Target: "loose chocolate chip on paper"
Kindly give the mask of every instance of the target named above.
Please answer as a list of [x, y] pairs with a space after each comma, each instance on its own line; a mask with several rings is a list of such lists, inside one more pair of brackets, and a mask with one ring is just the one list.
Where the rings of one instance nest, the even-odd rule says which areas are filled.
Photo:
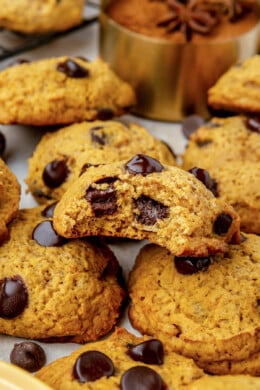
[[43, 349], [40, 345], [34, 342], [28, 341], [15, 344], [10, 354], [10, 362], [30, 372], [36, 372], [45, 365], [46, 359], [45, 351]]

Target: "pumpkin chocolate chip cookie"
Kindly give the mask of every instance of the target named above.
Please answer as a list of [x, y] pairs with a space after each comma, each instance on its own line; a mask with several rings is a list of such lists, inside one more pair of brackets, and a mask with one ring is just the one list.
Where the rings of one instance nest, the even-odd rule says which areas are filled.
[[239, 218], [232, 207], [214, 197], [204, 184], [191, 174], [177, 167], [162, 164], [157, 160], [147, 155], [139, 154], [127, 160], [96, 167], [92, 166], [75, 181], [68, 189], [58, 203], [54, 213], [54, 226], [58, 233], [65, 237], [76, 237], [92, 235], [100, 235], [133, 238], [138, 240], [147, 239], [159, 245], [163, 246], [176, 255], [186, 255], [191, 254], [198, 256], [227, 251], [229, 241], [239, 242], [240, 238], [239, 229]]
[[93, 343], [89, 343], [83, 346], [70, 355], [59, 359], [42, 368], [36, 375], [41, 380], [56, 390], [61, 390], [65, 389], [70, 390], [88, 389], [95, 390], [115, 390], [119, 388], [123, 390], [144, 389], [184, 389], [188, 384], [204, 375], [203, 371], [198, 368], [192, 360], [184, 357], [173, 352], [169, 352], [164, 344], [159, 340], [147, 336], [141, 337], [137, 337], [131, 334], [122, 328], [118, 328], [110, 337], [104, 340]]
[[40, 34], [55, 31], [64, 31], [81, 23], [83, 18], [83, 10], [84, 0], [32, 0], [34, 1], [26, 0], [0, 0], [0, 27], [26, 34]]
[[33, 339], [80, 342], [95, 340], [109, 332], [118, 319], [122, 304], [125, 298], [125, 293], [121, 285], [120, 267], [114, 255], [104, 243], [96, 239], [67, 240], [57, 234], [54, 229], [51, 216], [55, 205], [50, 205], [46, 208], [40, 207], [20, 210], [18, 215], [10, 227], [10, 239], [1, 245], [0, 284], [0, 332], [8, 335]]
[[131, 302], [129, 314], [132, 325], [141, 332], [166, 341], [173, 350], [185, 356], [193, 358], [196, 363], [207, 372], [215, 374], [242, 374], [259, 375], [260, 329], [260, 314], [259, 310], [260, 294], [259, 274], [260, 270], [260, 237], [256, 235], [243, 233], [241, 245], [229, 245], [229, 252], [208, 257], [176, 257], [164, 248], [150, 244], [142, 248], [137, 258], [136, 263], [129, 277], [128, 287]]
[[24, 62], [7, 68], [0, 72], [0, 123], [7, 124], [23, 124], [39, 126], [69, 124], [80, 121], [97, 119], [106, 120], [127, 112], [135, 103], [135, 96], [133, 88], [127, 83], [121, 80], [109, 67], [105, 62], [98, 58], [92, 62], [79, 58], [64, 57], [47, 58], [30, 62]]
[[138, 152], [148, 154], [171, 166], [176, 164], [174, 154], [170, 150], [163, 142], [149, 134], [147, 130], [139, 125], [132, 123], [128, 125], [122, 123], [118, 121], [95, 121], [78, 123], [63, 128], [55, 132], [48, 132], [42, 138], [29, 161], [29, 167], [27, 181], [28, 189], [39, 203], [44, 203], [50, 199], [55, 200], [59, 200], [68, 187], [90, 166], [123, 160]]
[[20, 196], [20, 185], [15, 175], [0, 157], [0, 242], [8, 237], [8, 229], [7, 225], [13, 220], [17, 213], [19, 208]]

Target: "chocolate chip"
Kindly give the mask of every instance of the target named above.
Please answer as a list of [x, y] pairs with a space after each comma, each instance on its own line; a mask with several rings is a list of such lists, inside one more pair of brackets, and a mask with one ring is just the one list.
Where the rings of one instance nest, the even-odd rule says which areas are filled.
[[131, 158], [125, 165], [125, 169], [132, 174], [136, 175], [139, 174], [145, 176], [151, 173], [158, 172], [160, 172], [164, 170], [164, 168], [159, 161], [149, 156], [142, 154], [138, 154]]
[[89, 76], [89, 72], [88, 69], [85, 68], [80, 65], [76, 62], [70, 59], [69, 59], [65, 61], [57, 64], [57, 70], [60, 72], [65, 73], [68, 77], [75, 78], [84, 78]]
[[27, 304], [28, 300], [28, 293], [25, 284], [20, 276], [15, 276], [11, 278], [7, 277], [0, 281], [0, 317], [7, 319], [11, 319], [17, 316], [23, 312]]
[[142, 366], [136, 366], [129, 369], [122, 375], [120, 385], [121, 390], [163, 390], [164, 387], [163, 382], [159, 374], [155, 371], [148, 367]]
[[82, 166], [79, 176], [80, 176], [86, 172], [88, 168], [93, 167], [98, 167], [100, 165], [105, 165], [103, 164], [96, 164], [86, 163]]
[[22, 64], [31, 62], [27, 59], [21, 58], [19, 58], [14, 60], [8, 64], [8, 67], [12, 67], [13, 66]]
[[188, 171], [188, 172], [192, 173], [195, 177], [203, 183], [206, 187], [208, 189], [212, 192], [214, 196], [218, 196], [217, 186], [217, 182], [213, 179], [211, 177], [208, 171], [204, 169], [196, 167], [193, 168]]
[[212, 144], [213, 141], [211, 140], [202, 140], [204, 141], [200, 140], [197, 140], [195, 141], [197, 146], [201, 148], [206, 146]]
[[1, 131], [0, 134], [0, 156], [2, 157], [6, 148], [6, 140], [4, 135]]
[[[92, 185], [87, 189], [85, 197], [91, 204], [92, 210], [96, 217], [100, 217], [104, 215], [111, 215], [115, 213], [117, 209], [117, 198], [116, 191], [113, 184], [118, 179], [114, 177], [106, 177], [99, 180], [93, 185]], [[97, 188], [97, 184], [103, 184], [107, 184], [106, 188], [102, 187], [103, 188]]]
[[246, 125], [248, 129], [257, 133], [260, 133], [260, 115], [259, 117], [255, 117], [247, 118], [246, 121]]
[[10, 362], [30, 372], [34, 372], [38, 370], [43, 367], [46, 361], [46, 356], [44, 351], [42, 347], [36, 343], [30, 341], [26, 341], [18, 344], [15, 344], [13, 349], [10, 354]]
[[154, 364], [159, 365], [163, 364], [163, 358], [164, 354], [163, 345], [160, 340], [155, 339], [151, 339], [143, 342], [137, 345], [129, 347], [127, 353], [133, 360], [142, 362], [148, 364]]
[[41, 215], [47, 218], [52, 218], [54, 213], [55, 208], [58, 202], [55, 202], [51, 204], [44, 208], [42, 212], [41, 211]]
[[52, 198], [52, 196], [43, 192], [41, 189], [34, 189], [32, 193], [33, 193], [33, 195], [37, 198], [43, 198], [49, 200], [53, 199]]
[[232, 217], [229, 215], [225, 213], [223, 213], [219, 215], [215, 221], [213, 227], [215, 233], [219, 235], [223, 235], [223, 234], [227, 233], [232, 223]]
[[193, 274], [198, 272], [202, 270], [206, 270], [211, 263], [211, 259], [208, 257], [179, 257], [175, 256], [174, 260], [177, 271], [182, 274]]
[[146, 225], [154, 225], [158, 219], [163, 219], [168, 217], [169, 213], [168, 207], [146, 196], [142, 195], [142, 196], [135, 200], [135, 205], [139, 211], [139, 214], [136, 214], [136, 218], [138, 222], [143, 224]]
[[106, 136], [103, 132], [104, 127], [100, 126], [96, 126], [98, 127], [95, 127], [90, 130], [91, 134], [91, 139], [93, 143], [97, 143], [103, 146], [104, 145], [106, 144]]
[[50, 188], [56, 188], [60, 186], [66, 179], [69, 173], [69, 169], [68, 168], [65, 160], [53, 160], [45, 166], [42, 176], [42, 178], [46, 186]]
[[73, 374], [74, 378], [78, 380], [81, 384], [89, 381], [95, 381], [102, 377], [111, 377], [114, 373], [114, 367], [113, 363], [109, 357], [103, 353], [98, 351], [88, 351], [81, 354], [77, 359], [74, 365], [73, 370]]
[[195, 132], [198, 128], [202, 126], [205, 122], [203, 118], [197, 115], [191, 115], [189, 116], [183, 120], [182, 125], [182, 132], [184, 136], [188, 139], [190, 138], [191, 134]]
[[61, 246], [66, 243], [66, 239], [55, 232], [52, 221], [51, 221], [45, 220], [47, 221], [40, 222], [34, 229], [32, 234], [32, 238], [40, 245], [45, 247], [54, 246]]
[[110, 108], [100, 108], [98, 109], [97, 110], [97, 119], [105, 121], [108, 120], [112, 119], [114, 116], [114, 111]]

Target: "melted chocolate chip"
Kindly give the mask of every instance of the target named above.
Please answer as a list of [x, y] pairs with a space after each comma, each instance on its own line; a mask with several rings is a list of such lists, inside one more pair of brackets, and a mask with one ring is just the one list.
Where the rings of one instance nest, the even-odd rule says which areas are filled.
[[167, 218], [169, 214], [168, 207], [146, 196], [142, 195], [142, 196], [135, 200], [135, 205], [139, 211], [140, 212], [136, 216], [137, 221], [145, 225], [154, 225], [158, 219], [162, 219]]
[[4, 135], [1, 131], [0, 134], [0, 156], [2, 157], [6, 148], [6, 140]]
[[[110, 177], [106, 177], [97, 181], [94, 186], [92, 185], [87, 189], [85, 197], [91, 204], [92, 210], [97, 218], [106, 215], [111, 215], [115, 213], [117, 209], [117, 198], [116, 191], [113, 184], [118, 178]], [[100, 189], [95, 186], [102, 183], [107, 183], [107, 187]]]
[[197, 115], [191, 115], [189, 116], [183, 120], [182, 125], [182, 132], [184, 136], [188, 139], [190, 138], [191, 134], [195, 132], [198, 128], [202, 126], [205, 122], [203, 118]]
[[101, 109], [97, 109], [97, 119], [105, 121], [108, 120], [112, 119], [114, 116], [114, 111], [110, 108], [99, 108]]
[[34, 342], [27, 341], [15, 344], [13, 349], [10, 354], [10, 362], [30, 372], [38, 371], [42, 367], [43, 367], [46, 361], [46, 356], [44, 351], [42, 347]]
[[148, 367], [142, 366], [136, 366], [129, 369], [122, 375], [120, 385], [121, 390], [163, 390], [164, 386], [163, 387], [163, 382], [159, 374], [155, 371]]
[[138, 154], [131, 158], [125, 165], [125, 169], [129, 172], [134, 175], [140, 174], [144, 176], [145, 176], [151, 173], [157, 172], [161, 172], [165, 169], [164, 168], [159, 161], [153, 158], [143, 154]]
[[55, 232], [52, 221], [51, 221], [45, 220], [47, 221], [40, 222], [34, 229], [32, 234], [32, 238], [40, 245], [45, 247], [54, 246], [61, 246], [66, 243], [66, 239]]
[[140, 361], [147, 364], [154, 364], [159, 365], [163, 364], [163, 358], [164, 354], [163, 345], [160, 340], [155, 339], [151, 339], [134, 346], [129, 347], [127, 353], [132, 359], [136, 361]]
[[211, 262], [210, 258], [208, 257], [179, 257], [175, 256], [174, 263], [175, 261], [175, 266], [178, 272], [182, 274], [193, 274], [198, 272], [204, 269], [205, 270], [207, 269]]
[[214, 224], [213, 228], [215, 233], [219, 235], [223, 235], [223, 234], [227, 233], [232, 223], [232, 217], [229, 215], [225, 213], [223, 213], [219, 215], [215, 221]]
[[95, 381], [102, 377], [111, 377], [114, 373], [114, 367], [113, 363], [109, 357], [105, 354], [98, 351], [88, 351], [81, 354], [77, 359], [74, 365], [73, 370], [73, 374], [74, 378], [78, 380], [81, 384], [89, 381]]
[[52, 196], [43, 192], [42, 190], [38, 189], [34, 189], [33, 191], [33, 195], [37, 198], [43, 198], [49, 200], [53, 199], [52, 198]]
[[65, 74], [69, 77], [74, 78], [84, 78], [89, 76], [89, 72], [88, 69], [85, 68], [80, 65], [76, 62], [70, 59], [69, 59], [65, 61], [57, 64], [57, 70]]
[[213, 179], [211, 177], [208, 171], [204, 169], [195, 167], [189, 170], [190, 174], [191, 173], [199, 180], [212, 192], [214, 196], [218, 196], [217, 186], [217, 182]]
[[52, 218], [54, 213], [55, 208], [58, 202], [55, 202], [51, 204], [44, 208], [44, 209], [41, 213], [41, 215], [47, 218]]
[[96, 143], [102, 145], [102, 146], [106, 144], [106, 136], [103, 132], [104, 127], [100, 126], [98, 126], [91, 129], [91, 139], [93, 143]]
[[56, 188], [60, 186], [66, 179], [69, 173], [69, 169], [68, 168], [65, 160], [53, 160], [53, 161], [47, 164], [44, 169], [42, 176], [42, 178], [46, 186], [50, 188]]
[[0, 281], [0, 317], [4, 318], [9, 319], [16, 317], [23, 312], [27, 304], [28, 300], [28, 294], [27, 289], [21, 277], [15, 276], [11, 278], [7, 277]]
[[249, 118], [246, 119], [246, 125], [249, 130], [256, 132], [260, 134], [260, 115], [259, 117], [255, 117]]

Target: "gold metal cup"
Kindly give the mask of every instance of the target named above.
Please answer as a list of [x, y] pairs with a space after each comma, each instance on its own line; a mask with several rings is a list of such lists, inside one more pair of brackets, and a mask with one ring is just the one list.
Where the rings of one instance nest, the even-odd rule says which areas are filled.
[[[248, 32], [238, 37], [206, 43], [175, 43], [165, 40], [148, 37], [131, 31], [115, 22], [107, 15], [106, 10], [113, 0], [102, 0], [100, 15], [100, 33], [99, 43], [100, 55], [122, 79], [129, 82], [135, 89], [137, 96], [137, 103], [133, 113], [148, 118], [169, 121], [180, 121], [188, 115], [196, 114], [206, 118], [210, 116], [207, 106], [207, 91], [227, 69], [235, 63], [256, 54], [258, 50], [259, 40], [259, 23]], [[257, 11], [260, 16], [260, 6]]]

